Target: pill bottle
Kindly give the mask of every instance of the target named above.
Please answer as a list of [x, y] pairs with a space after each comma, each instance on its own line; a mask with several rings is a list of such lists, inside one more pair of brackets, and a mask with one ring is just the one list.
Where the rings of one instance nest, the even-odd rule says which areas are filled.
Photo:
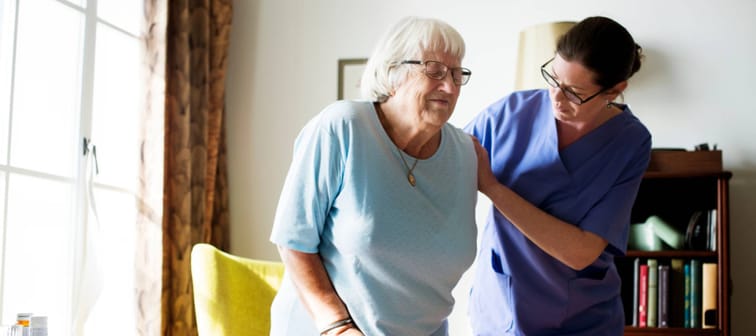
[[21, 325], [25, 327], [29, 327], [32, 315], [34, 314], [30, 313], [18, 313], [17, 316], [17, 323], [15, 324]]
[[48, 336], [47, 321], [47, 316], [32, 316], [30, 324], [30, 336]]

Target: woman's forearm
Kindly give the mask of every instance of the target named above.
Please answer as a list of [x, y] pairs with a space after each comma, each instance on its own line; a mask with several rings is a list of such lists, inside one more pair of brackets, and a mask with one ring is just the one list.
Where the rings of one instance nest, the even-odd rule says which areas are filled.
[[595, 261], [607, 245], [606, 241], [597, 235], [554, 217], [533, 205], [497, 180], [492, 171], [486, 149], [473, 136], [478, 163], [478, 189], [489, 198], [500, 213], [508, 219], [525, 236], [545, 252], [574, 270], [581, 270]]
[[325, 269], [319, 254], [306, 253], [279, 246], [278, 249], [287, 270], [298, 292], [303, 303], [308, 310], [314, 321], [317, 328], [321, 328], [333, 322], [349, 317], [349, 313], [346, 307], [336, 292]]
[[607, 245], [606, 241], [596, 234], [583, 230], [576, 226], [565, 222], [547, 213], [536, 207], [507, 187], [497, 182], [489, 184], [483, 192], [492, 202], [497, 209], [530, 240], [548, 254], [557, 259], [572, 269], [581, 270], [594, 262]]

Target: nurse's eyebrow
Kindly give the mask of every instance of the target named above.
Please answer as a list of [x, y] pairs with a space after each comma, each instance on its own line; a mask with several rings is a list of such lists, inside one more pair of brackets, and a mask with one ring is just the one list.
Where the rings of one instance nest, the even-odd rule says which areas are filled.
[[[560, 86], [563, 86], [571, 90], [576, 91], [574, 90], [583, 91], [587, 91], [587, 89], [583, 87], [572, 85], [565, 85], [564, 83], [560, 82], [559, 81]], [[551, 71], [552, 76], [556, 79], [558, 80], [560, 77], [557, 75], [552, 66]]]

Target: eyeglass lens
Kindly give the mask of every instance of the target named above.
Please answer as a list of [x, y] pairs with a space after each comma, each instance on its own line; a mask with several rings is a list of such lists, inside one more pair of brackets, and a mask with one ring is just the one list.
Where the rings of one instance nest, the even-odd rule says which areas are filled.
[[541, 68], [542, 75], [548, 85], [552, 87], [560, 89], [567, 99], [576, 104], [582, 104], [584, 101], [575, 93], [569, 89], [562, 87], [560, 83], [556, 81], [556, 79], [550, 74], [548, 72], [545, 68]]
[[424, 61], [425, 68], [425, 72], [428, 77], [439, 80], [445, 78], [447, 71], [451, 70], [451, 74], [455, 84], [458, 85], [462, 85], [466, 84], [469, 80], [471, 73], [468, 69], [462, 68], [449, 68], [441, 62], [433, 61]]
[[464, 85], [468, 82], [472, 72], [466, 68], [449, 68], [443, 63], [436, 61], [405, 60], [400, 62], [400, 64], [405, 64], [424, 65], [424, 72], [427, 77], [438, 80], [443, 80], [446, 76], [448, 70], [451, 70], [451, 75], [454, 83], [459, 86]]

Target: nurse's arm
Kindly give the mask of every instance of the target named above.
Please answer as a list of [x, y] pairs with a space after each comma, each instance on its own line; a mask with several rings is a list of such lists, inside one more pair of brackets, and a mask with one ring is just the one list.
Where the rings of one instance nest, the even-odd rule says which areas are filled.
[[595, 234], [563, 221], [539, 209], [507, 187], [498, 182], [491, 170], [487, 152], [476, 139], [474, 143], [478, 160], [478, 189], [489, 198], [500, 213], [504, 216], [530, 240], [548, 254], [557, 259], [572, 269], [580, 270], [592, 264], [599, 256], [608, 244], [606, 240]]
[[[320, 329], [332, 323], [350, 317], [346, 307], [336, 292], [325, 269], [319, 254], [307, 253], [278, 246], [278, 250], [286, 269], [296, 288], [300, 298], [315, 322], [316, 327]], [[355, 325], [350, 324], [339, 329], [346, 329]], [[335, 329], [333, 334], [340, 334]]]
[[580, 270], [592, 264], [599, 256], [608, 244], [606, 240], [595, 234], [563, 221], [541, 210], [530, 203], [505, 186], [497, 182], [485, 190], [481, 190], [501, 213], [530, 240], [548, 254], [575, 270]]

